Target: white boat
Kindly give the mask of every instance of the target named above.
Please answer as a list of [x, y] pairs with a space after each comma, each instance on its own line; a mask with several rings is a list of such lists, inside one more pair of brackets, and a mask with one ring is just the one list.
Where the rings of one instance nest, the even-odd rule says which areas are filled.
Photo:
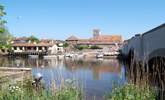
[[119, 52], [115, 51], [114, 54], [115, 55], [119, 55]]
[[48, 55], [44, 56], [44, 59], [56, 59], [58, 57], [55, 55]]
[[36, 55], [27, 55], [31, 58], [38, 58], [40, 56]]
[[96, 54], [96, 58], [103, 58], [103, 54]]
[[115, 56], [119, 55], [119, 52], [115, 51], [111, 52], [104, 52], [104, 54], [102, 55], [107, 56]]
[[65, 54], [65, 57], [67, 57], [71, 58], [75, 55], [73, 54], [67, 53], [69, 54]]

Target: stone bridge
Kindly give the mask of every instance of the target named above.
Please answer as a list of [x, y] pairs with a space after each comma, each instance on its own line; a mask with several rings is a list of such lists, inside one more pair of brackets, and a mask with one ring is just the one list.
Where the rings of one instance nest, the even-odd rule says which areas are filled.
[[130, 75], [127, 75], [131, 78], [129, 79], [135, 80], [132, 82], [138, 82], [138, 79], [141, 80], [147, 81], [150, 85], [158, 87], [159, 91], [158, 96], [159, 96], [158, 100], [165, 100], [164, 97], [165, 99], [165, 23], [161, 25], [142, 34], [137, 34], [133, 37], [125, 42], [124, 43], [123, 47], [121, 49], [121, 56], [122, 54], [125, 58], [126, 59], [123, 59], [127, 61], [129, 65], [127, 68]]
[[125, 56], [132, 58], [136, 61], [139, 62], [147, 63], [153, 59], [160, 57], [160, 58], [164, 58], [165, 56], [165, 23], [161, 25], [142, 34], [137, 34], [133, 37], [125, 42], [125, 43], [121, 49], [121, 53]]

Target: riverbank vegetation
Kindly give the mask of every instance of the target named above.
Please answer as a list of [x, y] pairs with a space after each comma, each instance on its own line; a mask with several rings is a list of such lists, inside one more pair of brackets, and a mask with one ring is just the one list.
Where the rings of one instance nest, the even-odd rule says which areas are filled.
[[30, 80], [25, 80], [27, 81], [16, 83], [18, 84], [8, 85], [10, 86], [0, 90], [0, 100], [82, 100], [82, 95], [79, 89], [77, 88], [71, 83], [66, 82], [60, 86], [60, 88], [58, 89], [55, 87], [54, 86], [49, 89], [44, 88], [44, 87], [39, 88], [35, 88], [31, 83], [33, 82]]
[[137, 85], [133, 84], [126, 84], [126, 85], [119, 87], [113, 89], [112, 91], [113, 92], [106, 96], [106, 98], [108, 100], [156, 100], [156, 92], [148, 86], [145, 86], [141, 87]]

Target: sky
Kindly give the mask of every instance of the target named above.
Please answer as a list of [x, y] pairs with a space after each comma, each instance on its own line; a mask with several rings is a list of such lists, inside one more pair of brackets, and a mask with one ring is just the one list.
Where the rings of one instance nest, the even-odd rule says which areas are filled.
[[103, 34], [112, 35], [122, 35], [123, 39], [128, 39], [136, 34], [145, 32], [164, 23], [165, 23], [165, 0], [0, 0], [0, 4], [4, 4], [7, 14], [4, 18], [8, 21], [7, 26], [10, 32], [15, 36], [27, 36], [34, 35], [40, 38], [60, 39], [63, 40], [67, 39], [69, 36], [74, 35], [80, 38], [88, 38], [92, 37], [92, 30], [95, 28], [99, 28]]

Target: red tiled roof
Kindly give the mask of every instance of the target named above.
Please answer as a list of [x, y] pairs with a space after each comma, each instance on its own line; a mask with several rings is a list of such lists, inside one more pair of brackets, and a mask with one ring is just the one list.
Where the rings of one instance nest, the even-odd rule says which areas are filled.
[[122, 37], [119, 35], [99, 35], [101, 36], [97, 36], [91, 39], [91, 40], [97, 42], [95, 41], [100, 42], [122, 42]]
[[121, 43], [122, 41], [122, 37], [119, 35], [111, 35], [113, 36], [109, 35], [99, 35], [101, 36], [97, 36], [93, 38], [89, 39], [80, 39], [78, 40], [78, 44], [86, 45], [84, 44], [93, 45], [106, 45], [113, 44], [117, 42], [117, 43]]
[[78, 38], [74, 36], [70, 36], [67, 40], [66, 38], [66, 41], [77, 41], [78, 39]]
[[58, 41], [51, 39], [42, 39], [41, 38], [40, 43], [56, 43]]
[[89, 42], [91, 40], [89, 39], [79, 39], [78, 42]]
[[55, 41], [57, 40], [49, 39], [42, 39], [39, 41], [44, 41], [42, 42], [47, 41], [45, 42], [50, 41]]
[[40, 46], [47, 46], [45, 47], [53, 46], [53, 44], [47, 43], [40, 43], [36, 44], [30, 43], [15, 43], [11, 45], [14, 46], [22, 46], [27, 47]]
[[[113, 45], [117, 42], [79, 42], [76, 44], [85, 45]], [[121, 44], [121, 43], [120, 42], [120, 44]]]
[[29, 39], [26, 37], [16, 37], [12, 40], [16, 41], [21, 40], [27, 41]]

